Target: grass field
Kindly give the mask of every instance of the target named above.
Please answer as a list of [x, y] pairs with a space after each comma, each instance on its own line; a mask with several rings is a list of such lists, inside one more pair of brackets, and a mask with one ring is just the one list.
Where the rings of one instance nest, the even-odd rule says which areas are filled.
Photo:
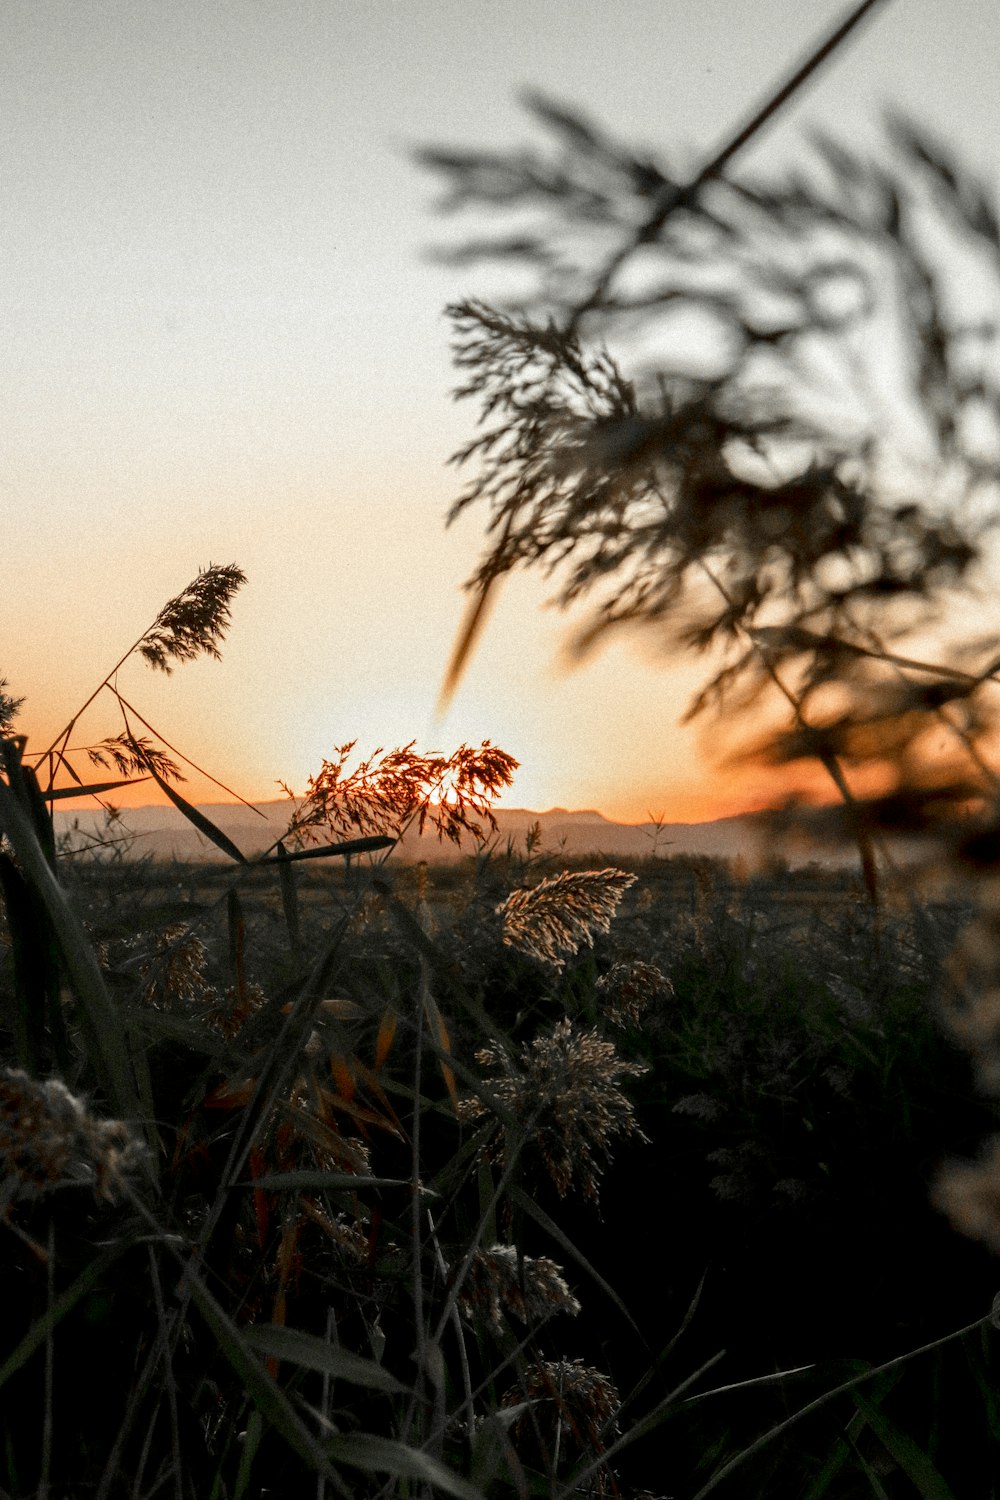
[[56, 860], [60, 885], [96, 957], [141, 1105], [130, 1125], [110, 1125], [111, 1095], [95, 1067], [95, 1023], [62, 985], [43, 1026], [26, 1023], [21, 919], [4, 927], [2, 967], [5, 1323], [0, 1368], [0, 1483], [11, 1496], [516, 1495], [987, 1495], [1000, 1463], [992, 1256], [953, 1231], [928, 1198], [947, 1160], [970, 1156], [996, 1126], [996, 1106], [977, 1097], [969, 1063], [938, 1020], [948, 954], [969, 914], [957, 901], [870, 904], [857, 877], [812, 868], [743, 878], [708, 860], [654, 859], [623, 873], [569, 871], [535, 846], [439, 868], [356, 860], [238, 869], [157, 865], [110, 857]]

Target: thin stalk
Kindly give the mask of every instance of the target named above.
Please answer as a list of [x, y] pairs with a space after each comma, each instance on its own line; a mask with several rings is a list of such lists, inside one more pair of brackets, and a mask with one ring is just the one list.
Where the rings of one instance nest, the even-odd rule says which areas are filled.
[[[105, 1463], [95, 1496], [95, 1500], [108, 1500], [122, 1454], [141, 1404], [156, 1371], [162, 1353], [154, 1341], [147, 1354], [142, 1368], [133, 1385], [122, 1420]], [[179, 1338], [181, 1319], [175, 1321], [174, 1339]]]
[[[859, 831], [858, 844], [864, 878], [874, 906], [878, 907], [878, 885], [874, 856], [877, 851], [889, 868], [895, 868], [892, 858], [881, 842], [875, 841], [870, 834]], [[741, 629], [760, 660], [767, 674], [792, 708], [796, 724], [802, 728], [808, 728], [800, 697], [788, 687], [771, 661], [766, 651], [755, 639], [753, 633]], [[845, 805], [855, 809], [857, 803], [838, 758], [831, 751], [818, 752], [817, 758], [833, 782]], [[699, 562], [702, 571], [728, 605], [733, 603], [730, 593], [705, 560], [700, 557]]]
[[[901, 657], [887, 651], [878, 633], [870, 627], [855, 625], [853, 619], [850, 624], [864, 633], [872, 644], [872, 649], [855, 648], [859, 653], [892, 666], [898, 680], [907, 683], [906, 670], [934, 673], [947, 679], [977, 687], [997, 679], [993, 668], [984, 674], [971, 674], [945, 667], [937, 667], [911, 658]], [[1000, 777], [992, 766], [987, 762], [967, 731], [953, 721], [942, 704], [935, 708], [935, 717], [959, 742], [977, 769], [989, 783], [994, 792], [1000, 783]]]
[[43, 754], [48, 756], [54, 753], [61, 757], [65, 750], [69, 737], [78, 721], [103, 690], [110, 686], [112, 680], [118, 671], [140, 646], [155, 624], [155, 619], [119, 659], [98, 686], [75, 713], [69, 722]]
[[168, 1333], [169, 1322], [164, 1303], [161, 1283], [154, 1246], [150, 1244], [147, 1248], [151, 1280], [156, 1308], [160, 1343], [163, 1361], [163, 1380], [167, 1398], [170, 1423], [171, 1449], [175, 1500], [183, 1500], [181, 1452], [178, 1409], [177, 1388], [173, 1367], [171, 1343]]
[[565, 329], [567, 336], [575, 335], [584, 316], [600, 306], [614, 276], [637, 251], [654, 240], [672, 213], [691, 200], [702, 186], [721, 175], [722, 171], [743, 148], [773, 117], [804, 84], [821, 65], [828, 60], [880, 0], [862, 0], [861, 4], [854, 6], [832, 33], [808, 55], [804, 63], [760, 105], [750, 118], [700, 170], [686, 185], [670, 185], [661, 193], [659, 201], [647, 220], [635, 231], [630, 241], [611, 255], [598, 275], [589, 296], [574, 309]]
[[[447, 1294], [446, 1300], [431, 1341], [435, 1345], [439, 1344], [471, 1265], [473, 1259], [480, 1246], [484, 1231], [502, 1197], [516, 1166], [519, 1151], [512, 1151], [497, 1184], [480, 1216], [479, 1221]], [[533, 1116], [528, 1122], [522, 1140], [527, 1139], [535, 1120]]]
[[48, 1500], [51, 1470], [54, 1422], [53, 1404], [54, 1394], [54, 1334], [55, 1320], [52, 1315], [55, 1298], [55, 1239], [54, 1220], [50, 1213], [47, 1237], [46, 1282], [48, 1325], [46, 1330], [45, 1347], [43, 1409], [41, 1456], [38, 1500]]
[[131, 737], [131, 729], [126, 714], [126, 709], [168, 749], [192, 769], [261, 817], [266, 821], [265, 815], [256, 807], [187, 756], [174, 745], [157, 729], [148, 722], [143, 716], [120, 692], [116, 686], [111, 691], [121, 707], [126, 728]]
[[[452, 1321], [456, 1336], [463, 1387], [463, 1406], [470, 1445], [473, 1437], [475, 1419], [470, 1370], [465, 1342], [465, 1335], [458, 1309], [456, 1305], [452, 1309]], [[438, 1265], [444, 1283], [447, 1278], [447, 1267], [437, 1234], [431, 1210], [427, 1209], [428, 1223]], [[445, 1423], [442, 1419], [431, 1434], [431, 1442], [443, 1439]]]
[[417, 1343], [416, 1356], [418, 1375], [401, 1437], [405, 1442], [418, 1405], [422, 1401], [427, 1375], [428, 1344], [424, 1318], [423, 1285], [421, 1263], [421, 1201], [420, 1156], [423, 1009], [418, 996], [417, 1009], [413, 1093], [414, 1109], [411, 1131], [411, 1200], [410, 1207], [414, 1317]]
[[555, 1480], [557, 1475], [561, 1456], [562, 1436], [565, 1425], [563, 1414], [565, 1410], [563, 1371], [560, 1367], [558, 1397], [556, 1404], [556, 1421], [555, 1438], [552, 1459], [551, 1479]]
[[[923, 1354], [939, 1348], [971, 1332], [993, 1323], [994, 1315], [992, 1311], [980, 1319], [962, 1328], [852, 1377], [838, 1386], [816, 1398], [762, 1435], [728, 1462], [691, 1499], [702, 1500], [736, 1469], [775, 1439], [781, 1436], [803, 1418], [858, 1385], [899, 1366]], [[714, 1393], [692, 1399], [701, 1400]]]
[[152, 1447], [153, 1438], [158, 1426], [159, 1406], [154, 1409], [151, 1419], [147, 1425], [140, 1451], [133, 1486], [136, 1494], [146, 1496], [147, 1490], [144, 1481], [146, 1468]]
[[[321, 1396], [320, 1405], [321, 1427], [330, 1422], [330, 1411], [332, 1399], [332, 1378], [328, 1370], [324, 1370], [321, 1375]], [[327, 1307], [326, 1328], [326, 1341], [334, 1346], [339, 1346], [339, 1339], [335, 1311], [332, 1305]], [[316, 1492], [316, 1500], [326, 1500], [326, 1477], [321, 1473], [317, 1473]]]

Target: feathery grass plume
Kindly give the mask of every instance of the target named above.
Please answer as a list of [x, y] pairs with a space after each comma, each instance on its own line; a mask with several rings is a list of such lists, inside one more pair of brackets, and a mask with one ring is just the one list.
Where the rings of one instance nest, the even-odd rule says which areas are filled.
[[123, 776], [139, 775], [152, 770], [165, 780], [184, 781], [184, 777], [178, 766], [167, 753], [145, 736], [135, 736], [127, 730], [118, 735], [107, 738], [94, 746], [88, 747], [87, 754], [92, 763], [108, 769], [112, 765]]
[[[606, 1450], [608, 1437], [614, 1437], [622, 1401], [611, 1377], [578, 1359], [540, 1360], [526, 1367], [517, 1385], [510, 1388], [501, 1399], [502, 1409], [518, 1408], [527, 1402], [528, 1409], [520, 1412], [512, 1423], [511, 1434], [519, 1452], [548, 1472], [586, 1456], [598, 1457]], [[602, 1497], [618, 1493], [614, 1477], [601, 1469], [593, 1476], [591, 1493]]]
[[39, 1198], [62, 1187], [91, 1186], [97, 1198], [113, 1200], [140, 1165], [145, 1148], [123, 1121], [96, 1118], [88, 1110], [85, 1104], [58, 1079], [36, 1080], [20, 1069], [5, 1068], [0, 1070], [0, 1209], [4, 1216], [12, 1203]]
[[220, 646], [231, 620], [230, 603], [247, 578], [237, 565], [210, 565], [205, 569], [200, 569], [195, 579], [179, 594], [166, 603], [135, 648], [152, 667], [170, 674], [173, 663], [193, 660], [203, 653], [220, 659]]
[[0, 734], [7, 735], [13, 733], [15, 716], [23, 703], [23, 698], [15, 698], [9, 695], [6, 691], [9, 685], [8, 680], [0, 677]]
[[207, 1016], [208, 1024], [226, 1040], [234, 1040], [248, 1020], [262, 1011], [267, 1003], [267, 996], [259, 984], [251, 981], [240, 986], [235, 984], [227, 986], [223, 992], [213, 991], [215, 1002]]
[[995, 1253], [1000, 1253], [1000, 1138], [995, 1138], [987, 1145], [978, 1162], [951, 1162], [939, 1175], [932, 1193], [932, 1201], [948, 1218], [955, 1229], [969, 1237], [985, 1243]]
[[519, 1256], [515, 1245], [496, 1244], [476, 1250], [457, 1299], [459, 1310], [470, 1323], [483, 1319], [500, 1335], [504, 1329], [503, 1313], [507, 1312], [525, 1323], [543, 1321], [557, 1312], [580, 1313], [580, 1303], [571, 1293], [559, 1266], [547, 1257]]
[[557, 969], [584, 944], [592, 946], [596, 933], [607, 933], [623, 895], [636, 881], [637, 875], [612, 868], [599, 871], [566, 872], [543, 880], [533, 888], [513, 891], [496, 909], [503, 919], [503, 942]]
[[[447, 180], [450, 208], [484, 205], [518, 215], [517, 234], [465, 244], [456, 254], [467, 263], [501, 257], [522, 264], [533, 284], [513, 312], [469, 300], [452, 307], [460, 396], [480, 403], [482, 431], [454, 456], [478, 469], [450, 513], [485, 502], [489, 543], [469, 583], [474, 607], [460, 634], [447, 686], [454, 687], [497, 581], [518, 566], [546, 570], [562, 607], [589, 605], [574, 638], [578, 653], [624, 629], [655, 631], [667, 647], [714, 653], [713, 674], [690, 704], [689, 718], [710, 714], [739, 744], [772, 724], [768, 753], [777, 761], [818, 760], [850, 812], [842, 829], [858, 843], [870, 890], [876, 895], [874, 840], [944, 833], [972, 797], [992, 793], [989, 754], [1000, 720], [993, 694], [998, 640], [965, 640], [968, 605], [996, 519], [995, 473], [1000, 427], [994, 368], [1000, 331], [994, 312], [1000, 225], [984, 187], [916, 126], [892, 116], [878, 161], [816, 133], [805, 170], [769, 180], [735, 179], [708, 166], [687, 184], [570, 111], [535, 98], [528, 105], [554, 141], [550, 148], [506, 153], [425, 151], [423, 161]], [[940, 638], [939, 661], [920, 660], [915, 644], [932, 629]], [[942, 736], [955, 747], [951, 758], [936, 756]], [[698, 356], [691, 353], [688, 325], [698, 328]]]
[[333, 760], [324, 760], [319, 772], [308, 781], [305, 806], [295, 821], [295, 832], [304, 838], [317, 838], [316, 829], [322, 827], [337, 837], [351, 831], [363, 836], [382, 834], [398, 838], [412, 824], [421, 834], [428, 825], [441, 837], [458, 844], [464, 831], [481, 841], [485, 826], [495, 833], [497, 825], [491, 804], [511, 782], [517, 761], [486, 740], [478, 747], [462, 746], [449, 757], [415, 751], [413, 742], [387, 753], [380, 748], [348, 773], [346, 767], [355, 745], [353, 741], [336, 748]]
[[637, 960], [616, 962], [596, 983], [596, 993], [604, 1008], [604, 1014], [611, 1024], [621, 1027], [638, 1025], [644, 1012], [654, 1003], [663, 1003], [674, 995], [673, 983], [656, 965]]
[[[621, 1079], [644, 1075], [647, 1066], [620, 1058], [613, 1043], [600, 1038], [596, 1029], [581, 1029], [565, 1018], [548, 1033], [523, 1044], [516, 1065], [501, 1041], [476, 1051], [477, 1062], [500, 1073], [487, 1079], [493, 1096], [509, 1110], [523, 1136], [523, 1144], [538, 1156], [561, 1197], [576, 1183], [586, 1198], [597, 1204], [603, 1163], [611, 1160], [611, 1139], [617, 1135], [648, 1141], [635, 1120], [634, 1107], [621, 1088]], [[517, 1145], [506, 1126], [483, 1147], [486, 1158], [503, 1168]], [[460, 1119], [476, 1121], [489, 1114], [489, 1105], [474, 1095], [460, 1102]]]
[[187, 1013], [202, 1021], [227, 1040], [234, 1040], [247, 1020], [264, 1007], [267, 998], [260, 986], [253, 982], [228, 986], [221, 992], [207, 979], [208, 953], [203, 940], [185, 924], [179, 923], [166, 928], [158, 937], [154, 955], [142, 961], [138, 969], [142, 1001], [154, 1009]]
[[172, 1010], [209, 1002], [216, 992], [206, 978], [208, 956], [203, 940], [185, 924], [179, 923], [166, 928], [158, 937], [154, 956], [140, 963], [139, 976], [142, 986], [141, 992], [144, 1003], [158, 1009]]

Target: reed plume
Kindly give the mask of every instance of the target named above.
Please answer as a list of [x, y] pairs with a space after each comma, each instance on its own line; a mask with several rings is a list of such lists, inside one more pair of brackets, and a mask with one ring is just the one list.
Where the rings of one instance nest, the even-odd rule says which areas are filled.
[[168, 601], [159, 612], [155, 620], [133, 648], [153, 667], [169, 674], [175, 662], [191, 661], [204, 654], [220, 659], [220, 647], [231, 619], [230, 604], [235, 594], [246, 581], [244, 573], [234, 564], [209, 566], [199, 571], [195, 579], [179, 594]]
[[504, 1312], [524, 1323], [541, 1322], [559, 1311], [575, 1315], [580, 1312], [580, 1303], [570, 1291], [560, 1268], [550, 1258], [524, 1256], [512, 1244], [497, 1244], [476, 1250], [456, 1301], [460, 1311], [470, 1323], [482, 1319], [499, 1335], [504, 1331]]
[[[493, 1097], [503, 1105], [513, 1119], [514, 1128], [504, 1125], [483, 1150], [488, 1159], [503, 1167], [522, 1144], [538, 1157], [561, 1197], [575, 1184], [595, 1205], [599, 1199], [599, 1183], [605, 1162], [611, 1159], [611, 1140], [618, 1135], [647, 1141], [636, 1121], [633, 1105], [622, 1090], [621, 1080], [646, 1073], [646, 1065], [621, 1059], [613, 1043], [601, 1039], [595, 1029], [581, 1029], [565, 1018], [550, 1031], [522, 1045], [516, 1063], [500, 1041], [476, 1051], [477, 1062], [494, 1073], [486, 1079]], [[489, 1105], [475, 1095], [461, 1102], [460, 1117], [474, 1122], [489, 1114]]]
[[637, 960], [616, 962], [596, 983], [596, 994], [604, 1008], [604, 1015], [611, 1024], [620, 1027], [638, 1025], [643, 1015], [651, 1005], [668, 1001], [674, 994], [673, 984], [657, 965]]
[[420, 835], [428, 825], [438, 836], [458, 845], [464, 833], [481, 841], [487, 829], [495, 832], [497, 825], [491, 804], [511, 782], [518, 762], [487, 740], [478, 747], [462, 746], [450, 756], [417, 752], [413, 742], [388, 752], [380, 748], [353, 769], [346, 769], [356, 742], [352, 741], [338, 747], [308, 784], [305, 805], [295, 822], [295, 832], [308, 839], [317, 837], [316, 829], [323, 828], [338, 836], [352, 831], [362, 836], [385, 835], [398, 839], [412, 824]]
[[[606, 1450], [608, 1438], [614, 1436], [621, 1400], [614, 1382], [603, 1372], [577, 1358], [536, 1361], [527, 1367], [516, 1386], [507, 1391], [501, 1401], [501, 1408], [521, 1408], [510, 1428], [516, 1447], [551, 1473], [581, 1457], [598, 1457]], [[599, 1467], [591, 1480], [590, 1493], [602, 1497], [618, 1493], [613, 1474]]]
[[91, 762], [104, 768], [114, 767], [122, 776], [140, 776], [153, 771], [164, 780], [181, 781], [185, 779], [176, 762], [160, 747], [145, 736], [136, 736], [127, 730], [118, 735], [107, 738], [96, 745], [87, 748], [87, 755]]
[[5, 1068], [0, 1071], [0, 1213], [6, 1216], [13, 1203], [41, 1198], [61, 1188], [88, 1186], [99, 1199], [114, 1200], [140, 1165], [146, 1150], [124, 1121], [94, 1117], [85, 1103], [59, 1079], [35, 1080], [21, 1069]]
[[565, 872], [543, 880], [533, 888], [515, 891], [496, 908], [503, 919], [503, 942], [557, 969], [584, 944], [592, 946], [597, 933], [607, 934], [624, 893], [637, 881], [634, 874], [611, 868], [598, 871]]

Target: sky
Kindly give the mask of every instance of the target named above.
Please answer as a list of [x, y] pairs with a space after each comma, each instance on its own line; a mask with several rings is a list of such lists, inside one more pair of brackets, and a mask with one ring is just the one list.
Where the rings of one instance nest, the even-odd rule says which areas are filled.
[[[840, 0], [491, 0], [7, 0], [0, 0], [3, 362], [5, 406], [0, 464], [0, 673], [26, 701], [17, 725], [41, 751], [163, 605], [206, 564], [236, 562], [246, 574], [221, 662], [201, 659], [163, 677], [134, 661], [119, 676], [121, 690], [170, 742], [244, 798], [279, 796], [279, 780], [300, 792], [335, 746], [356, 739], [359, 753], [406, 743], [444, 752], [489, 738], [522, 763], [506, 806], [596, 808], [619, 820], [696, 820], [762, 805], [773, 787], [717, 769], [702, 736], [677, 724], [700, 671], [623, 640], [571, 672], [562, 659], [568, 621], [546, 605], [544, 580], [519, 576], [506, 586], [461, 687], [443, 718], [434, 709], [484, 530], [475, 509], [449, 530], [444, 519], [461, 481], [446, 459], [473, 431], [475, 410], [453, 401], [446, 303], [490, 291], [490, 273], [435, 265], [428, 248], [455, 239], [455, 227], [434, 213], [440, 187], [412, 159], [421, 144], [505, 148], [539, 138], [520, 101], [528, 87], [587, 112], [621, 138], [696, 165], [847, 10]], [[870, 141], [884, 105], [907, 109], [996, 183], [995, 112], [1000, 14], [992, 0], [891, 0], [746, 155], [753, 169], [796, 153], [809, 126]], [[123, 728], [110, 701], [82, 719], [73, 743], [88, 744]], [[184, 793], [198, 801], [226, 800], [211, 782], [191, 771]]]

